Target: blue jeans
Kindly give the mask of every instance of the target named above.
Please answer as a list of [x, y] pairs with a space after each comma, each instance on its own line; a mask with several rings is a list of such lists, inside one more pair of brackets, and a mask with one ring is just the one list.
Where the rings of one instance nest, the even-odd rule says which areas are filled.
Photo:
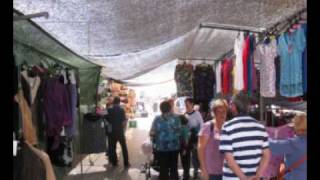
[[209, 179], [212, 180], [222, 180], [222, 175], [209, 175]]

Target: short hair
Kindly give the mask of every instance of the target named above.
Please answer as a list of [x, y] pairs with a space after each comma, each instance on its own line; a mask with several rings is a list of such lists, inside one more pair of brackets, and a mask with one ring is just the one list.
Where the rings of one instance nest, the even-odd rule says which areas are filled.
[[292, 121], [293, 121], [294, 125], [294, 128], [296, 132], [306, 132], [307, 130], [307, 114], [304, 112], [297, 112], [295, 116]]
[[160, 111], [163, 113], [167, 113], [171, 111], [171, 103], [168, 101], [163, 101], [162, 103], [161, 101], [160, 107]]
[[215, 112], [217, 108], [223, 107], [224, 108], [227, 110], [228, 108], [228, 104], [226, 100], [221, 98], [217, 99], [213, 99], [210, 104], [210, 109], [214, 111], [212, 112]]
[[189, 98], [191, 97], [185, 99], [185, 103], [188, 102], [194, 104], [194, 102], [193, 98]]
[[115, 98], [114, 96], [113, 103], [114, 104], [120, 104], [120, 98], [121, 97], [117, 96]]
[[235, 105], [237, 110], [239, 114], [248, 114], [250, 102], [250, 100], [247, 94], [242, 91], [240, 91], [240, 92], [234, 95], [233, 95], [231, 100], [234, 105]]

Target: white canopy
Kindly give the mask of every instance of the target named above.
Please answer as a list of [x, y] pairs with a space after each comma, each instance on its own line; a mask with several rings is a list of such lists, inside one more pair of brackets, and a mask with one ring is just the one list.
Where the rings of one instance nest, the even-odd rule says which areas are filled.
[[49, 19], [39, 18], [32, 19], [41, 27], [72, 50], [84, 57], [103, 66], [103, 75], [119, 80], [130, 79], [142, 74], [180, 57], [217, 58], [231, 49], [237, 32], [204, 28], [199, 29], [200, 23], [219, 23], [260, 28], [268, 27], [306, 7], [306, 0], [187, 0], [156, 0], [152, 1], [148, 0], [56, 0], [14, 0], [14, 8], [25, 14], [38, 13], [46, 10], [49, 14]]

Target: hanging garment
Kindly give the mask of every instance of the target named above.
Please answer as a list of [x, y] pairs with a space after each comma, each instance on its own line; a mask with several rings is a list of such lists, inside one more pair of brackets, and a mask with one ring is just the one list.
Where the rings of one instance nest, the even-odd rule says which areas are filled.
[[177, 96], [180, 97], [186, 96], [191, 97], [193, 96], [193, 65], [191, 64], [178, 64], [175, 69], [174, 77], [177, 87]]
[[240, 91], [244, 89], [243, 71], [243, 59], [242, 61], [243, 55], [242, 56], [243, 52], [244, 37], [243, 32], [240, 32], [237, 37], [235, 41], [234, 48], [234, 52], [236, 56], [234, 70], [234, 87], [236, 91]]
[[194, 94], [194, 98], [196, 102], [206, 102], [211, 100], [214, 96], [212, 93], [214, 89], [215, 81], [215, 74], [211, 65], [205, 64], [206, 65], [199, 64], [201, 65], [197, 65], [194, 71], [194, 79], [193, 84]]
[[76, 124], [74, 124], [78, 121], [76, 121], [77, 115], [77, 88], [76, 84], [68, 84], [67, 87], [69, 97], [70, 101], [70, 105], [71, 121], [69, 125], [67, 126], [66, 127], [66, 135], [70, 137], [72, 137], [74, 135], [75, 131]]
[[[303, 72], [303, 92], [306, 93], [307, 91], [307, 45], [306, 43], [306, 47], [303, 52], [303, 58], [302, 56], [303, 64], [302, 62], [303, 70], [302, 68]], [[306, 39], [307, 37], [307, 24], [303, 24], [302, 27], [304, 31]]]
[[216, 94], [220, 93], [222, 90], [222, 86], [221, 88], [222, 84], [222, 79], [221, 72], [222, 74], [221, 68], [222, 70], [221, 61], [217, 62], [217, 64], [215, 70], [216, 76], [215, 74], [216, 80]]
[[254, 61], [252, 61], [252, 68], [253, 66], [252, 71], [252, 91], [257, 91], [258, 87], [259, 87], [258, 84], [258, 78], [259, 76], [257, 74], [257, 69], [255, 65]]
[[58, 136], [59, 140], [58, 141], [59, 143], [56, 149], [51, 147], [54, 146], [56, 142], [56, 137], [48, 137], [47, 142], [48, 146], [47, 151], [53, 164], [57, 166], [62, 167], [68, 166], [71, 167], [72, 165], [73, 157], [73, 153], [72, 138], [65, 136]]
[[278, 52], [280, 56], [281, 60], [281, 66], [280, 89], [280, 95], [287, 97], [294, 97], [303, 95], [303, 90], [302, 67], [302, 53], [306, 46], [306, 42], [305, 35], [301, 27], [293, 32], [289, 32], [284, 34], [279, 37], [278, 44]]
[[248, 64], [249, 58], [250, 42], [250, 36], [248, 36], [250, 35], [246, 36], [244, 41], [243, 44], [242, 60], [243, 70], [243, 77], [244, 91], [248, 92], [248, 75], [249, 75], [248, 73], [249, 69]]
[[70, 107], [70, 100], [67, 88], [67, 86], [62, 83], [59, 77], [52, 77], [54, 78], [49, 78], [45, 80], [43, 89], [44, 97], [44, 109], [45, 115], [47, 122], [47, 135], [51, 137], [55, 137], [54, 143], [51, 148], [55, 149], [59, 147], [59, 137], [63, 126], [67, 126], [67, 127], [72, 125], [72, 119]]
[[[20, 134], [18, 133], [21, 126], [20, 122], [21, 119], [19, 113], [19, 104], [15, 101], [14, 100], [13, 107], [13, 132], [16, 134]], [[11, 97], [13, 97], [18, 93], [19, 85], [19, 70], [18, 66], [15, 65], [14, 62], [11, 62], [13, 67], [13, 91], [11, 95]]]
[[[279, 127], [266, 127], [266, 130], [269, 136], [269, 138], [276, 139], [286, 139], [294, 137], [295, 134], [293, 128], [289, 127], [287, 124]], [[282, 155], [272, 155], [268, 165], [265, 171], [263, 172], [262, 177], [272, 178], [277, 176], [279, 171], [280, 165], [283, 161], [284, 160], [284, 156]]]
[[231, 77], [231, 73], [233, 66], [232, 60], [230, 59], [225, 59], [222, 64], [221, 67], [221, 71], [222, 85], [222, 89], [223, 95], [226, 95], [230, 93], [231, 91], [231, 82], [232, 84]]
[[28, 102], [30, 106], [33, 104], [39, 88], [41, 80], [39, 76], [31, 77], [29, 76], [27, 71], [26, 70], [21, 72], [22, 76], [22, 80], [23, 78], [27, 84], [24, 85], [28, 86], [28, 90], [25, 92], [28, 97]]
[[74, 71], [70, 70], [66, 72], [67, 82], [67, 84], [65, 85], [68, 91], [70, 106], [70, 111], [71, 121], [70, 125], [65, 127], [66, 129], [66, 134], [68, 137], [72, 137], [74, 135], [75, 131], [76, 124], [75, 124], [77, 121], [77, 101], [78, 95], [76, 82], [75, 78]]
[[106, 137], [104, 123], [102, 118], [93, 114], [90, 114], [92, 113], [84, 115], [84, 117], [82, 129], [83, 134], [82, 139], [81, 153], [88, 154], [95, 153], [99, 153], [106, 152], [107, 145], [106, 144]]
[[42, 161], [44, 165], [46, 173], [46, 180], [56, 180], [55, 174], [49, 157], [48, 154], [43, 151], [40, 150], [32, 146], [31, 144], [27, 143], [26, 143], [33, 153], [35, 153]]
[[255, 58], [260, 62], [260, 80], [261, 84], [260, 89], [260, 94], [264, 97], [275, 97], [276, 95], [276, 70], [274, 61], [276, 56], [277, 56], [277, 47], [276, 40], [274, 39], [268, 44], [264, 44], [266, 43], [259, 44], [256, 48], [255, 54]]
[[43, 83], [41, 82], [37, 93], [33, 103], [31, 106], [32, 118], [34, 124], [37, 131], [37, 136], [40, 142], [45, 142], [45, 123], [43, 117], [43, 96], [43, 92], [42, 87], [43, 89]]
[[254, 50], [256, 45], [255, 43], [255, 39], [254, 35], [250, 35], [250, 46], [249, 50], [248, 65], [248, 94], [250, 97], [257, 88], [257, 83], [256, 70], [254, 58]]
[[18, 152], [16, 158], [15, 156], [13, 161], [14, 163], [13, 167], [14, 169], [13, 173], [14, 177], [13, 179], [16, 180], [45, 180], [46, 178], [46, 171], [45, 166], [43, 162], [31, 149], [25, 142], [20, 142], [20, 146], [21, 148]]
[[22, 90], [18, 90], [20, 91], [15, 95], [15, 100], [19, 105], [20, 110], [22, 117], [22, 124], [23, 136], [26, 141], [33, 145], [38, 144], [38, 140], [36, 134], [37, 134], [32, 122], [32, 115], [28, 104], [24, 98]]
[[[29, 107], [30, 107], [32, 103], [31, 102], [31, 91], [30, 86], [27, 80], [28, 79], [23, 76], [23, 74], [22, 76], [23, 72], [21, 72], [21, 85], [24, 97], [24, 98], [26, 101]], [[26, 74], [26, 71], [25, 72]]]
[[280, 62], [281, 60], [279, 55], [278, 54], [275, 58], [274, 63], [275, 61], [276, 76], [276, 91], [277, 93], [275, 94], [279, 94], [280, 86], [281, 69], [281, 62]]

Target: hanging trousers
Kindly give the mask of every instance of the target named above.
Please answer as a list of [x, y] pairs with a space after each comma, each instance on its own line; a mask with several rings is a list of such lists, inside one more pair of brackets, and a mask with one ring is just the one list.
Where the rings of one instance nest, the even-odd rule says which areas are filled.
[[177, 180], [179, 179], [178, 170], [177, 165], [178, 167], [178, 155], [179, 151], [159, 151], [158, 154], [160, 158], [159, 157], [160, 172], [159, 176], [159, 180], [168, 180], [172, 179], [173, 180]]
[[118, 134], [112, 134], [110, 135], [108, 140], [109, 144], [109, 160], [113, 165], [117, 165], [118, 164], [118, 160], [116, 152], [116, 148], [117, 142], [119, 142], [121, 146], [123, 157], [125, 167], [126, 166], [130, 165], [129, 164], [128, 156], [128, 152], [127, 148], [126, 139], [124, 133], [120, 133]]

